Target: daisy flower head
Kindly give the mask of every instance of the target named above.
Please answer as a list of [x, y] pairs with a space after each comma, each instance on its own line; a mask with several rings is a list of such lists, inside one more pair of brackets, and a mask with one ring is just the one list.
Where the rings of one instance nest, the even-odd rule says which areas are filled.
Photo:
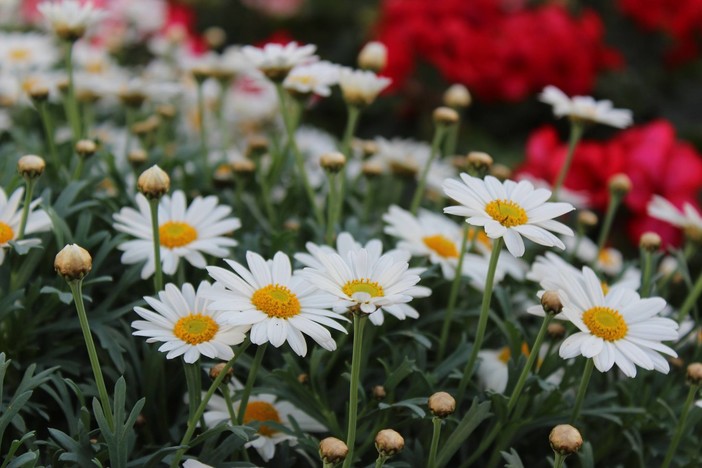
[[589, 96], [575, 96], [571, 98], [554, 86], [546, 86], [539, 96], [540, 101], [552, 105], [554, 114], [557, 117], [568, 116], [571, 120], [576, 121], [594, 123], [600, 123], [618, 128], [624, 128], [630, 126], [633, 121], [632, 112], [627, 109], [614, 109], [611, 101], [607, 100], [598, 101]]
[[[8, 198], [4, 190], [0, 186], [0, 266], [3, 262], [5, 257], [5, 249], [10, 247], [10, 242], [16, 240], [20, 230], [22, 212], [19, 208], [20, 203], [24, 195], [24, 187], [17, 188]], [[26, 235], [50, 230], [52, 225], [51, 220], [46, 212], [40, 209], [36, 209], [42, 199], [37, 199], [31, 202], [24, 233]], [[15, 242], [19, 245], [23, 245], [27, 246], [40, 244], [40, 239], [23, 239]]]
[[251, 326], [250, 338], [252, 343], [259, 345], [269, 342], [275, 347], [279, 347], [287, 341], [295, 353], [305, 357], [307, 350], [307, 345], [303, 333], [309, 336], [322, 347], [330, 351], [336, 350], [336, 344], [327, 327], [346, 333], [345, 329], [337, 320], [348, 320], [336, 313], [329, 310], [334, 302], [334, 297], [321, 291], [312, 283], [305, 281], [297, 271], [293, 272], [289, 257], [281, 252], [277, 252], [272, 259], [267, 261], [259, 254], [249, 251], [246, 255], [248, 268], [236, 261], [225, 260], [234, 272], [220, 267], [206, 267], [209, 273], [224, 289], [217, 291], [213, 291], [211, 308], [226, 312], [228, 323], [239, 326]]
[[148, 297], [143, 298], [153, 310], [142, 307], [135, 307], [134, 311], [143, 319], [132, 322], [132, 327], [137, 330], [132, 335], [147, 337], [147, 343], [162, 342], [158, 350], [167, 354], [166, 358], [171, 359], [182, 355], [185, 362], [194, 363], [203, 355], [210, 358], [228, 361], [234, 356], [232, 347], [244, 341], [247, 327], [238, 327], [227, 324], [222, 313], [211, 310], [206, 294], [215, 288], [207, 282], [201, 282], [196, 291], [191, 284], [185, 283], [180, 289], [173, 284], [167, 284], [164, 290], [158, 293], [158, 298]]
[[[159, 238], [161, 249], [161, 259], [164, 273], [171, 275], [176, 272], [180, 259], [183, 258], [196, 268], [206, 268], [205, 254], [220, 257], [228, 255], [230, 248], [236, 246], [238, 242], [226, 235], [239, 228], [241, 224], [238, 218], [230, 217], [231, 207], [219, 205], [216, 196], [196, 197], [188, 207], [184, 192], [177, 190], [171, 196], [165, 195], [160, 199], [158, 208]], [[145, 261], [140, 277], [146, 279], [155, 273], [155, 262], [149, 202], [140, 192], [136, 197], [137, 209], [126, 207], [112, 217], [116, 220], [113, 228], [137, 238], [120, 244], [118, 248], [123, 251], [122, 260], [123, 264], [133, 264]]]
[[94, 25], [101, 20], [105, 16], [105, 12], [96, 7], [91, 1], [68, 0], [52, 1], [48, 0], [43, 2], [38, 5], [37, 9], [43, 16], [48, 26], [55, 35], [63, 40], [75, 41], [83, 36], [88, 28]]
[[702, 214], [690, 203], [684, 203], [682, 209], [679, 209], [668, 200], [658, 195], [654, 195], [648, 204], [647, 209], [649, 216], [664, 221], [677, 227], [683, 230], [688, 237], [692, 239], [702, 239]]
[[625, 288], [611, 289], [605, 294], [598, 278], [590, 268], [584, 267], [580, 276], [565, 278], [564, 294], [559, 293], [563, 306], [563, 315], [580, 330], [562, 342], [559, 353], [562, 358], [567, 359], [582, 355], [587, 358], [592, 358], [596, 368], [602, 372], [610, 370], [615, 363], [627, 377], [636, 377], [636, 366], [665, 373], [669, 372], [669, 363], [659, 353], [677, 358], [676, 352], [661, 341], [678, 339], [678, 323], [668, 318], [660, 317], [659, 313], [665, 309], [667, 303], [661, 297], [641, 298], [633, 289]]
[[429, 288], [417, 286], [424, 268], [408, 268], [409, 253], [401, 250], [382, 254], [382, 244], [376, 240], [369, 242], [370, 247], [340, 249], [338, 253], [327, 247], [321, 247], [311, 243], [306, 246], [313, 260], [312, 266], [304, 269], [303, 274], [309, 281], [337, 298], [334, 309], [339, 312], [351, 311], [366, 314], [375, 325], [381, 325], [384, 321], [383, 311], [403, 320], [408, 317], [417, 318], [419, 313], [408, 304], [413, 298], [430, 296], [431, 292]]
[[566, 248], [563, 242], [549, 231], [572, 236], [573, 232], [569, 227], [552, 219], [574, 210], [572, 204], [561, 202], [548, 202], [552, 192], [545, 189], [537, 189], [528, 181], [515, 182], [510, 180], [502, 182], [492, 176], [487, 176], [484, 180], [462, 173], [461, 180], [447, 179], [444, 184], [445, 194], [461, 204], [445, 208], [445, 213], [466, 217], [466, 223], [483, 227], [488, 237], [494, 239], [503, 238], [508, 251], [515, 257], [520, 257], [526, 252], [522, 236], [538, 244], [550, 247]]
[[29, 71], [46, 70], [50, 68], [57, 60], [59, 56], [58, 52], [54, 46], [51, 38], [45, 35], [36, 33], [4, 33], [0, 32], [0, 64], [3, 69], [13, 72], [25, 73]]
[[[246, 443], [245, 448], [254, 447], [265, 462], [271, 461], [275, 454], [275, 446], [286, 441], [292, 446], [297, 444], [297, 437], [288, 432], [283, 432], [273, 425], [266, 425], [265, 422], [272, 422], [292, 430], [297, 427], [305, 432], [322, 432], [329, 431], [326, 427], [296, 407], [292, 403], [282, 400], [271, 394], [252, 395], [246, 406], [243, 420], [244, 424], [257, 423], [258, 427], [254, 439]], [[230, 423], [231, 421], [226, 402], [220, 395], [213, 395], [208, 403], [207, 409], [203, 416], [207, 426], [214, 426], [221, 423]], [[235, 381], [230, 384], [232, 393], [242, 386]], [[240, 402], [236, 401], [233, 404], [234, 413], [238, 414]]]
[[340, 70], [339, 83], [344, 99], [348, 104], [359, 107], [365, 107], [371, 105], [380, 93], [391, 84], [391, 79], [384, 77], [380, 77], [371, 71], [354, 70], [349, 68], [344, 68]]
[[579, 238], [571, 237], [567, 237], [563, 239], [567, 251], [573, 251], [575, 256], [584, 263], [590, 264], [594, 263], [597, 269], [611, 276], [615, 276], [622, 272], [624, 262], [622, 253], [618, 250], [610, 247], [604, 248], [598, 251], [597, 245], [587, 237], [583, 236]]
[[269, 43], [261, 48], [250, 46], [243, 46], [242, 52], [247, 59], [270, 80], [276, 82], [282, 82], [291, 70], [296, 66], [317, 61], [318, 57], [314, 54], [316, 50], [316, 46], [310, 44], [302, 46], [293, 41], [285, 45]]
[[326, 61], [321, 61], [308, 64], [299, 65], [292, 69], [283, 82], [283, 86], [289, 91], [296, 94], [304, 96], [312, 94], [319, 96], [328, 97], [331, 93], [331, 86], [337, 85], [339, 78], [339, 66]]

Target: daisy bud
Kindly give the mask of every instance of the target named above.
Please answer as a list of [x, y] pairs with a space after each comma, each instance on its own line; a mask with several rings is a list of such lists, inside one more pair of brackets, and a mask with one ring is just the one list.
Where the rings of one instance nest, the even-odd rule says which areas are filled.
[[698, 362], [688, 364], [687, 371], [687, 379], [689, 383], [696, 385], [702, 384], [702, 363]]
[[161, 122], [159, 116], [152, 115], [146, 119], [138, 122], [134, 123], [131, 128], [132, 133], [140, 137], [146, 136], [157, 129]]
[[377, 385], [372, 388], [372, 394], [374, 399], [378, 400], [382, 400], [386, 398], [386, 391], [383, 385]]
[[362, 166], [362, 172], [365, 177], [370, 178], [380, 177], [383, 173], [383, 167], [380, 163], [373, 161], [366, 161]]
[[472, 98], [468, 89], [464, 85], [458, 84], [454, 84], [446, 90], [443, 96], [443, 101], [446, 106], [456, 109], [470, 107], [472, 100]]
[[36, 155], [25, 155], [20, 158], [17, 165], [18, 172], [24, 179], [35, 179], [42, 175], [46, 166], [44, 159]]
[[582, 226], [588, 228], [597, 226], [599, 220], [597, 215], [593, 212], [589, 210], [578, 211], [577, 222]]
[[367, 141], [362, 141], [361, 146], [361, 150], [363, 154], [364, 159], [367, 159], [374, 155], [378, 152], [378, 146], [376, 142], [372, 140], [365, 140]]
[[451, 395], [445, 392], [437, 392], [429, 397], [428, 404], [429, 409], [435, 416], [443, 419], [454, 413], [456, 406], [456, 401]]
[[661, 237], [657, 233], [648, 231], [642, 234], [640, 238], [640, 247], [646, 251], [651, 252], [655, 252], [660, 248], [662, 241]]
[[450, 157], [450, 162], [453, 167], [457, 170], [463, 172], [467, 171], [467, 156], [463, 155], [455, 155]]
[[439, 107], [434, 110], [433, 114], [433, 118], [434, 122], [438, 125], [452, 125], [456, 124], [459, 120], [459, 116], [457, 112], [453, 109], [449, 107]]
[[300, 230], [301, 226], [301, 225], [298, 219], [294, 218], [288, 218], [283, 224], [283, 228], [288, 231], [294, 232], [298, 232]]
[[420, 168], [417, 165], [417, 164], [411, 161], [401, 162], [403, 161], [394, 161], [390, 163], [390, 168], [393, 174], [400, 177], [410, 179], [415, 179]]
[[214, 27], [208, 27], [204, 32], [203, 37], [207, 46], [211, 49], [217, 49], [224, 45], [227, 39], [227, 35], [224, 29], [220, 27], [212, 26]]
[[336, 173], [343, 169], [346, 163], [346, 157], [342, 153], [338, 152], [330, 152], [322, 155], [320, 159], [320, 164], [323, 169], [332, 173]]
[[582, 445], [583, 441], [580, 432], [574, 427], [568, 424], [562, 424], [554, 427], [549, 436], [549, 441], [553, 450], [560, 455], [569, 455], [578, 451]]
[[386, 66], [387, 62], [387, 49], [385, 45], [377, 41], [373, 41], [368, 43], [363, 47], [358, 56], [358, 64], [359, 68], [378, 72]]
[[160, 199], [170, 188], [170, 179], [167, 173], [161, 169], [158, 165], [155, 165], [141, 173], [137, 181], [138, 190], [148, 198], [151, 199]]
[[156, 107], [156, 111], [159, 116], [165, 119], [170, 120], [174, 118], [177, 112], [176, 107], [170, 104], [163, 104]]
[[254, 163], [247, 159], [243, 160], [240, 160], [232, 162], [232, 168], [235, 174], [246, 176], [250, 176], [254, 173], [256, 168]]
[[82, 280], [90, 271], [92, 267], [92, 259], [88, 251], [76, 244], [68, 244], [56, 255], [54, 265], [55, 271], [67, 281]]
[[308, 383], [309, 379], [309, 375], [306, 373], [302, 373], [297, 376], [298, 383], [305, 385], [304, 384]]
[[488, 154], [484, 152], [479, 152], [475, 151], [469, 153], [465, 159], [465, 163], [467, 167], [469, 173], [482, 177], [489, 171], [493, 164], [493, 158]]
[[565, 336], [566, 330], [564, 326], [560, 323], [550, 323], [547, 328], [547, 332], [552, 339], [556, 340], [561, 339]]
[[210, 67], [201, 65], [194, 67], [191, 71], [193, 77], [199, 84], [203, 83], [205, 80], [213, 76], [213, 69]]
[[215, 170], [213, 174], [213, 180], [216, 185], [220, 187], [226, 187], [230, 185], [233, 181], [232, 172], [233, 170], [231, 166], [227, 164], [220, 164]]
[[246, 156], [253, 159], [265, 155], [268, 151], [269, 146], [269, 142], [267, 138], [261, 135], [254, 135], [248, 138], [246, 152]]
[[144, 415], [140, 413], [137, 417], [135, 421], [135, 427], [137, 427], [137, 428], [145, 426], [145, 425], [147, 421]]
[[404, 447], [404, 439], [399, 433], [391, 429], [383, 429], [376, 434], [375, 441], [375, 445], [378, 452], [381, 456], [388, 457], [392, 456], [400, 452]]
[[681, 358], [677, 357], [675, 357], [667, 356], [667, 361], [674, 367], [679, 369], [683, 368], [684, 364], [684, 362]]
[[28, 92], [29, 97], [35, 102], [43, 102], [47, 100], [49, 96], [49, 90], [46, 86], [40, 85], [33, 85]]
[[547, 314], [555, 315], [561, 312], [563, 308], [562, 304], [557, 291], [545, 291], [541, 298], [541, 303], [544, 310]]
[[498, 180], [502, 181], [510, 179], [512, 175], [512, 170], [507, 166], [503, 164], [493, 164], [490, 170], [490, 175], [495, 176]]
[[[219, 363], [210, 368], [209, 374], [211, 379], [214, 380], [221, 374], [226, 366], [226, 363]], [[228, 383], [233, 376], [233, 368], [230, 367], [227, 371], [225, 376], [223, 378], [222, 383]]]
[[325, 464], [331, 464], [333, 465], [344, 461], [348, 453], [348, 447], [344, 442], [334, 437], [327, 437], [320, 442], [319, 447], [319, 451], [320, 457]]
[[140, 166], [147, 161], [148, 156], [145, 150], [140, 148], [135, 148], [137, 149], [130, 150], [127, 156], [129, 163], [135, 168]]
[[84, 139], [78, 141], [75, 146], [76, 153], [81, 157], [86, 158], [92, 156], [97, 150], [97, 146], [95, 142], [91, 140]]
[[614, 194], [623, 195], [627, 194], [632, 188], [632, 183], [630, 178], [626, 174], [620, 173], [616, 174], [609, 179], [609, 187], [610, 191]]
[[118, 93], [119, 98], [123, 104], [129, 107], [137, 108], [141, 106], [147, 98], [147, 96], [141, 90], [122, 88]]

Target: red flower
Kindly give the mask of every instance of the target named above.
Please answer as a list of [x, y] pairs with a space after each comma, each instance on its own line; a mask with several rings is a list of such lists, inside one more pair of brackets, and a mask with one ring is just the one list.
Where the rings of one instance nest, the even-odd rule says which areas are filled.
[[[653, 230], [659, 233], [667, 243], [675, 245], [679, 242], [679, 233], [675, 228], [648, 217], [646, 207], [654, 193], [660, 195], [679, 206], [688, 201], [697, 207], [696, 198], [702, 187], [702, 157], [690, 144], [676, 140], [675, 130], [668, 121], [658, 120], [648, 124], [638, 126], [622, 132], [608, 142], [582, 141], [578, 147], [564, 185], [570, 189], [586, 192], [594, 209], [604, 210], [608, 202], [607, 180], [615, 173], [626, 173], [633, 181], [633, 188], [624, 201], [630, 215], [628, 231], [633, 242], [637, 242], [641, 234], [647, 230]], [[527, 143], [526, 161], [519, 171], [528, 173], [553, 183], [567, 153], [567, 144], [559, 140], [556, 131], [551, 127], [546, 127], [533, 132]]]

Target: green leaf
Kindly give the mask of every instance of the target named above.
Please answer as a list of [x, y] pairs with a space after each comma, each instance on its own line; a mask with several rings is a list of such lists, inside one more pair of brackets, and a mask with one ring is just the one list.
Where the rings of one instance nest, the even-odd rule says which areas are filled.
[[491, 415], [490, 410], [491, 404], [487, 401], [478, 404], [478, 399], [476, 396], [473, 400], [470, 408], [454, 430], [444, 445], [437, 460], [437, 466], [441, 467], [446, 465], [477, 427], [486, 419]]
[[514, 448], [510, 448], [510, 452], [501, 451], [500, 453], [507, 463], [505, 464], [505, 468], [525, 468], [518, 454]]

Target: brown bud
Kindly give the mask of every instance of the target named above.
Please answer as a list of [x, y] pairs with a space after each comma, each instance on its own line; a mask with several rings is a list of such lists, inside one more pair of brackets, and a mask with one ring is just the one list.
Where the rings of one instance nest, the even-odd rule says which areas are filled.
[[642, 234], [640, 238], [640, 247], [646, 251], [651, 252], [655, 252], [660, 248], [662, 241], [661, 237], [657, 233], [648, 231]]
[[305, 385], [304, 384], [308, 383], [309, 379], [309, 375], [306, 373], [302, 373], [297, 376], [298, 383]]
[[381, 456], [388, 457], [392, 456], [400, 452], [404, 447], [404, 439], [399, 433], [391, 429], [383, 429], [376, 434], [375, 441], [375, 445], [377, 450]]
[[54, 265], [56, 272], [68, 281], [81, 280], [89, 273], [92, 267], [92, 259], [88, 251], [76, 244], [68, 244], [56, 255]]
[[557, 291], [545, 291], [541, 298], [541, 304], [545, 312], [549, 314], [555, 315], [561, 312], [563, 308], [563, 304], [562, 304]]
[[247, 141], [246, 156], [253, 159], [260, 157], [264, 155], [268, 152], [269, 144], [269, 140], [265, 136], [259, 135], [254, 135], [249, 137]]
[[361, 149], [363, 153], [363, 157], [366, 159], [374, 155], [378, 152], [378, 146], [376, 142], [372, 140], [365, 140], [361, 142]]
[[449, 107], [439, 107], [434, 110], [433, 114], [433, 118], [434, 122], [438, 125], [451, 125], [456, 124], [459, 120], [459, 116], [457, 112], [453, 109]]
[[554, 427], [549, 435], [549, 439], [552, 449], [557, 453], [561, 455], [569, 455], [578, 451], [582, 445], [583, 441], [580, 432], [574, 427], [568, 424], [562, 424]]
[[692, 384], [698, 385], [702, 384], [702, 363], [698, 362], [688, 364], [687, 371], [687, 377], [688, 381]]
[[231, 163], [233, 170], [235, 174], [244, 175], [250, 175], [254, 173], [256, 168], [255, 164], [251, 161], [247, 159], [238, 160]]
[[145, 417], [141, 412], [137, 417], [135, 421], [135, 427], [143, 427], [146, 423], [147, 421]]
[[46, 165], [44, 159], [36, 155], [25, 155], [20, 158], [17, 164], [17, 169], [20, 175], [21, 175], [26, 179], [34, 179], [39, 177], [44, 172]]
[[376, 41], [368, 43], [363, 47], [358, 56], [358, 64], [359, 68], [379, 72], [387, 65], [387, 49], [385, 45]]
[[456, 401], [451, 395], [445, 392], [437, 392], [429, 397], [428, 406], [431, 412], [436, 416], [440, 418], [445, 418], [454, 413], [456, 406]]
[[666, 356], [667, 361], [674, 367], [680, 369], [684, 367], [684, 361], [680, 358], [678, 357]]
[[386, 391], [384, 386], [380, 385], [377, 385], [372, 388], [372, 394], [374, 399], [378, 400], [382, 400], [387, 397]]
[[41, 85], [34, 85], [29, 89], [28, 94], [31, 99], [36, 102], [43, 102], [47, 100], [49, 96], [49, 90], [47, 86]]
[[547, 331], [550, 337], [556, 340], [563, 338], [566, 332], [566, 328], [560, 323], [554, 323], [556, 322], [548, 324]]
[[192, 68], [191, 71], [193, 77], [198, 83], [202, 83], [207, 79], [213, 76], [213, 68], [205, 65], [199, 65]]
[[345, 166], [346, 162], [346, 157], [342, 153], [338, 152], [330, 152], [322, 155], [320, 159], [320, 166], [327, 171], [334, 173], [339, 172]]
[[219, 164], [216, 168], [213, 174], [213, 180], [216, 185], [220, 187], [224, 187], [228, 186], [233, 182], [233, 178], [232, 174], [233, 170], [229, 164]]
[[97, 146], [95, 142], [91, 140], [84, 139], [78, 141], [75, 146], [76, 153], [81, 157], [86, 158], [93, 155], [97, 150]]
[[589, 210], [583, 210], [578, 212], [577, 221], [579, 224], [585, 227], [593, 227], [597, 226], [598, 222], [599, 222], [598, 217], [595, 213]]
[[334, 437], [327, 437], [320, 442], [319, 447], [319, 455], [325, 464], [336, 464], [344, 461], [348, 453], [348, 446], [342, 441]]
[[511, 178], [512, 174], [512, 170], [507, 166], [503, 164], [493, 164], [490, 170], [490, 174], [500, 180], [503, 181]]
[[140, 148], [136, 148], [129, 151], [127, 158], [130, 164], [135, 168], [140, 166], [146, 162], [148, 158], [148, 154], [144, 149]]
[[469, 107], [472, 101], [472, 98], [468, 89], [464, 86], [460, 84], [454, 84], [446, 90], [443, 96], [443, 101], [446, 106], [456, 109]]
[[170, 179], [167, 173], [161, 169], [158, 165], [155, 165], [141, 173], [137, 181], [138, 190], [148, 198], [151, 199], [159, 199], [170, 190]]
[[609, 187], [610, 191], [614, 194], [623, 195], [628, 193], [632, 188], [632, 183], [630, 178], [626, 174], [620, 173], [616, 174], [609, 179]]
[[140, 90], [134, 89], [123, 88], [118, 92], [118, 96], [122, 103], [127, 106], [137, 108], [141, 106], [147, 98], [146, 94]]
[[366, 161], [362, 166], [362, 172], [365, 177], [369, 178], [373, 178], [378, 177], [383, 174], [383, 165], [375, 161]]
[[465, 160], [465, 163], [467, 167], [469, 172], [482, 176], [483, 176], [489, 171], [493, 164], [493, 159], [488, 153], [482, 152], [473, 151], [468, 154]]
[[203, 34], [204, 39], [207, 45], [211, 49], [217, 49], [223, 45], [227, 39], [227, 35], [225, 30], [220, 27], [213, 26], [206, 29]]
[[[223, 372], [225, 367], [226, 367], [226, 363], [218, 363], [211, 367], [209, 372], [210, 378], [214, 380]], [[226, 374], [223, 378], [222, 382], [227, 383], [230, 381], [233, 376], [233, 368], [229, 367], [226, 372]]]
[[298, 219], [294, 218], [290, 218], [286, 220], [285, 220], [283, 224], [283, 228], [288, 231], [295, 232], [299, 231], [301, 227], [300, 221]]

